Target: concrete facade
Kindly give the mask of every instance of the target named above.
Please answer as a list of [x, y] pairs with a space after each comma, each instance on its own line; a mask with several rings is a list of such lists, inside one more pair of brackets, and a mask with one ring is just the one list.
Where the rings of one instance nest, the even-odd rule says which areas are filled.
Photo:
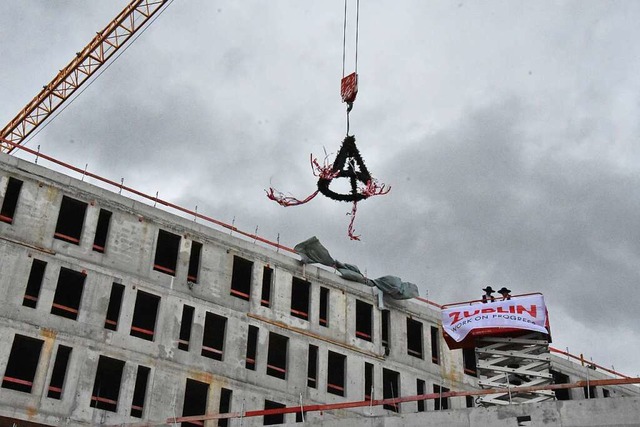
[[[440, 328], [437, 341], [431, 342], [431, 328], [439, 328], [439, 310], [421, 302], [383, 299], [390, 318], [388, 351], [382, 344], [382, 316], [376, 292], [367, 286], [343, 280], [331, 271], [313, 266], [303, 266], [296, 258], [239, 238], [17, 158], [0, 154], [0, 207], [5, 199], [9, 178], [23, 182], [11, 221], [0, 221], [0, 293], [4, 302], [0, 315], [0, 373], [4, 373], [0, 397], [0, 416], [53, 425], [88, 425], [129, 423], [160, 420], [184, 414], [184, 398], [188, 379], [206, 384], [206, 413], [219, 412], [222, 390], [231, 390], [230, 411], [264, 409], [266, 399], [288, 406], [364, 400], [365, 362], [373, 365], [374, 398], [383, 398], [382, 376], [384, 368], [399, 373], [399, 396], [417, 395], [416, 380], [424, 381], [427, 394], [437, 385], [453, 390], [476, 390], [478, 379], [464, 373], [461, 350], [449, 351], [441, 337]], [[95, 408], [95, 385], [101, 356], [124, 363], [114, 410]], [[17, 339], [41, 344], [32, 381], [8, 378], [7, 368]], [[55, 313], [61, 272], [65, 269], [82, 275], [84, 281], [77, 308], [62, 308], [78, 317], [74, 320]], [[78, 240], [55, 237], [63, 197], [87, 204]], [[136, 302], [141, 292], [160, 301], [147, 340], [131, 334], [137, 313]], [[225, 330], [213, 331], [222, 341], [218, 360], [203, 356], [203, 345], [207, 313], [226, 318]], [[175, 269], [169, 273], [155, 268], [161, 230], [179, 238]], [[287, 338], [284, 379], [268, 374], [269, 337], [271, 333]], [[308, 414], [307, 422], [359, 418], [384, 417], [392, 413], [382, 407]], [[236, 256], [251, 263], [249, 301], [234, 295], [231, 286]], [[344, 396], [329, 393], [329, 351], [345, 357]], [[295, 278], [309, 282], [309, 302], [307, 320], [292, 316], [292, 284]], [[49, 397], [59, 346], [72, 348], [58, 399]], [[367, 303], [372, 307], [371, 342], [356, 336], [356, 300]], [[25, 292], [34, 260], [46, 263], [38, 296], [30, 300], [35, 307], [25, 305]], [[113, 283], [124, 286], [116, 330], [104, 328]], [[407, 352], [406, 318], [418, 321], [422, 326], [422, 354], [418, 357]], [[104, 252], [93, 250], [101, 209], [111, 213]], [[179, 348], [183, 306], [193, 307], [193, 320], [187, 351]], [[566, 373], [573, 381], [584, 378], [582, 367], [554, 356], [553, 368]], [[317, 379], [315, 388], [308, 385], [307, 373], [309, 345], [318, 347]], [[258, 329], [254, 369], [247, 369], [246, 358], [250, 325]], [[135, 401], [138, 367], [149, 368], [142, 406]], [[269, 308], [261, 305], [264, 267], [273, 269]], [[201, 244], [196, 283], [188, 279], [193, 243]], [[320, 288], [329, 289], [327, 326], [320, 324]], [[612, 397], [637, 394], [637, 387], [615, 387], [608, 391]], [[452, 398], [448, 407], [452, 409], [467, 408], [465, 398]], [[416, 402], [401, 404], [402, 417], [418, 410]], [[263, 425], [260, 417], [242, 420], [244, 426]], [[29, 392], [14, 390], [12, 384], [31, 388]], [[295, 413], [285, 416], [286, 423], [295, 423]], [[131, 415], [134, 406], [141, 408], [141, 417]], [[592, 378], [608, 378], [600, 372], [592, 372]], [[580, 399], [580, 390], [573, 390], [571, 398]], [[426, 402], [426, 411], [434, 410], [434, 402]], [[240, 425], [238, 420], [230, 420], [229, 425]], [[432, 359], [432, 348], [436, 348], [436, 359]]]

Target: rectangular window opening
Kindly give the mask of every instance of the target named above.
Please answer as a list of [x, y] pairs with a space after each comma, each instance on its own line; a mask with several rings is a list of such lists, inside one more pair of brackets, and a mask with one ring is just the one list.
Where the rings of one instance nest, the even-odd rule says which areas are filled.
[[436, 364], [440, 364], [439, 349], [439, 328], [431, 326], [431, 349], [432, 363]]
[[111, 330], [116, 331], [118, 324], [121, 308], [124, 290], [124, 285], [113, 282], [112, 285], [107, 312], [105, 320], [104, 328]]
[[288, 337], [287, 337], [271, 332], [269, 334], [267, 365], [266, 374], [281, 379], [286, 379], [288, 352]]
[[372, 363], [365, 362], [364, 369], [364, 400], [372, 400], [373, 396], [373, 390], [374, 382], [373, 384], [374, 376], [374, 367]]
[[329, 327], [329, 322], [328, 324], [329, 316], [329, 289], [324, 287], [320, 287], [319, 315], [319, 324], [325, 327]]
[[140, 365], [139, 365], [137, 369], [136, 379], [134, 389], [130, 415], [134, 417], [142, 418], [145, 400], [147, 389], [148, 379], [150, 371], [150, 368]]
[[[438, 397], [434, 399], [434, 410], [445, 410], [449, 409], [449, 397]], [[433, 387], [433, 391], [435, 394], [446, 393], [450, 391], [448, 388], [444, 387], [434, 384]]]
[[225, 334], [227, 319], [228, 318], [208, 312], [206, 313], [201, 355], [212, 359], [221, 361], [223, 358]]
[[356, 331], [355, 333], [356, 337], [368, 341], [372, 341], [372, 315], [373, 311], [372, 309], [372, 305], [362, 301], [356, 299]]
[[466, 406], [467, 408], [471, 408], [475, 407], [474, 398], [473, 396], [465, 396], [466, 400]]
[[256, 357], [258, 341], [258, 327], [250, 325], [248, 331], [247, 343], [247, 347], [245, 361], [245, 368], [251, 370], [256, 370]]
[[475, 348], [462, 348], [463, 361], [464, 373], [473, 376], [477, 376], [477, 370], [476, 359]]
[[[417, 378], [416, 383], [417, 395], [422, 395], [426, 394], [426, 383], [424, 380], [418, 379]], [[417, 411], [420, 412], [424, 412], [426, 408], [426, 400], [418, 400], [417, 403]]]
[[418, 358], [423, 359], [423, 332], [422, 323], [410, 318], [406, 318], [407, 342], [407, 353], [412, 356]]
[[1, 387], [23, 392], [31, 393], [32, 388], [42, 348], [43, 341], [38, 339], [16, 334], [13, 343]]
[[346, 356], [341, 354], [330, 351], [328, 351], [328, 359], [327, 366], [329, 367], [327, 375], [327, 392], [333, 394], [340, 396], [345, 396], [345, 384]]
[[104, 254], [106, 245], [109, 229], [110, 221], [112, 214], [111, 212], [104, 209], [100, 209], [98, 219], [92, 250]]
[[0, 209], [0, 221], [5, 223], [12, 224], [16, 209], [19, 196], [23, 181], [16, 179], [10, 176], [9, 178], [2, 205]]
[[77, 319], [86, 276], [84, 273], [75, 271], [62, 267], [60, 271], [52, 305], [51, 312], [53, 314], [75, 320]]
[[307, 386], [311, 388], [317, 388], [317, 383], [318, 361], [318, 347], [314, 345], [309, 345], [308, 352], [308, 364], [307, 375], [308, 377]]
[[263, 274], [261, 294], [261, 305], [265, 307], [270, 307], [271, 303], [271, 292], [273, 276], [273, 269], [266, 265], [263, 269]]
[[310, 297], [309, 293], [310, 289], [310, 283], [302, 279], [293, 276], [292, 282], [291, 303], [290, 312], [292, 316], [306, 320], [308, 320], [309, 314], [309, 305]]
[[153, 269], [170, 275], [175, 276], [181, 236], [162, 230], [158, 230], [158, 235]]
[[594, 386], [588, 386], [590, 387], [584, 386], [583, 389], [583, 391], [585, 399], [591, 399], [596, 398], [596, 387]]
[[[397, 372], [389, 369], [383, 368], [383, 399], [392, 399], [400, 397], [399, 395], [400, 385], [400, 374]], [[383, 405], [383, 408], [395, 412], [400, 412], [400, 403], [390, 403]]]
[[130, 335], [136, 337], [147, 340], [152, 341], [154, 340], [154, 336], [159, 303], [161, 297], [138, 290], [135, 303]]
[[[219, 414], [225, 414], [231, 412], [232, 390], [224, 388], [221, 388], [220, 393]], [[229, 419], [218, 419], [218, 427], [227, 427], [229, 424]]]
[[[284, 413], [278, 414], [263, 415], [263, 425], [275, 425], [284, 423]], [[264, 408], [265, 410], [274, 409], [278, 409], [285, 408], [285, 405], [283, 404], [268, 400], [265, 400]]]
[[86, 211], [87, 207], [87, 203], [64, 196], [63, 196], [54, 235], [55, 238], [74, 244], [79, 245]]
[[196, 241], [192, 241], [187, 280], [193, 283], [198, 283], [201, 256], [202, 248], [202, 244]]
[[121, 360], [115, 359], [105, 356], [100, 356], [98, 363], [91, 400], [90, 406], [94, 408], [102, 409], [113, 412], [117, 412], [117, 408], [123, 371], [125, 362]]
[[389, 348], [389, 338], [390, 318], [390, 310], [381, 310], [381, 342], [384, 347]]
[[[186, 384], [183, 405], [183, 409], [182, 416], [187, 417], [185, 416], [205, 415], [209, 390], [209, 384], [195, 380], [187, 379]], [[182, 422], [182, 426], [202, 426], [203, 422]]]
[[[554, 384], [566, 384], [570, 382], [569, 376], [560, 372], [553, 370], [549, 370], [552, 375]], [[571, 400], [570, 393], [570, 389], [556, 389], [555, 394], [556, 400]]]
[[238, 256], [234, 256], [232, 273], [230, 294], [238, 298], [249, 301], [250, 297], [252, 272], [253, 262], [245, 259]]
[[52, 373], [49, 386], [48, 388], [47, 397], [57, 399], [61, 399], [68, 365], [69, 360], [72, 348], [60, 344], [57, 351]]
[[33, 260], [29, 276], [22, 305], [31, 308], [36, 308], [42, 284], [47, 263], [37, 259], [33, 259]]
[[603, 398], [609, 398], [610, 396], [610, 390], [609, 390], [605, 388], [602, 389], [603, 394]]
[[187, 305], [183, 305], [182, 317], [181, 319], [180, 332], [178, 342], [178, 347], [180, 350], [187, 351], [189, 350], [189, 345], [194, 314], [194, 307]]

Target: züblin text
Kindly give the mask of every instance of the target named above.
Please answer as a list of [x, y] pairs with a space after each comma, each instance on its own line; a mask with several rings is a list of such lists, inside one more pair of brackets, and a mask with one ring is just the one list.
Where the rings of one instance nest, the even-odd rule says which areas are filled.
[[511, 305], [507, 307], [488, 308], [478, 309], [471, 311], [463, 310], [465, 311], [457, 311], [449, 312], [448, 314], [451, 319], [451, 325], [458, 323], [460, 320], [478, 315], [478, 314], [499, 313], [521, 314], [526, 313], [533, 318], [537, 318], [537, 306], [534, 304], [528, 308], [519, 304], [517, 305]]

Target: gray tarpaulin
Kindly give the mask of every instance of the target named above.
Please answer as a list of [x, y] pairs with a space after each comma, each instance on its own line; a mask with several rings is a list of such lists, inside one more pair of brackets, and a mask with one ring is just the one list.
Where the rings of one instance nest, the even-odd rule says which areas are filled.
[[295, 252], [301, 257], [301, 261], [305, 264], [319, 263], [336, 269], [344, 279], [359, 282], [371, 286], [375, 286], [394, 299], [407, 299], [414, 298], [419, 296], [418, 288], [414, 283], [404, 282], [398, 277], [394, 276], [384, 276], [377, 279], [368, 279], [362, 274], [357, 266], [341, 262], [332, 258], [327, 249], [320, 243], [318, 239], [314, 236], [298, 244], [294, 248]]

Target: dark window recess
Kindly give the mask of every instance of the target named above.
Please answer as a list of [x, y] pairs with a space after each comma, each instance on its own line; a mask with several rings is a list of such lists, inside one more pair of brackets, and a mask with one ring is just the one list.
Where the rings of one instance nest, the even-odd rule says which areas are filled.
[[[449, 409], [449, 397], [439, 397], [434, 398], [434, 410], [445, 410]], [[433, 391], [435, 394], [446, 393], [450, 391], [448, 388], [444, 387], [434, 384], [433, 387]]]
[[230, 294], [244, 300], [249, 301], [251, 289], [251, 281], [253, 262], [234, 255]]
[[529, 425], [529, 421], [530, 423], [532, 419], [530, 415], [525, 415], [523, 416], [518, 416], [516, 417], [517, 425], [520, 426], [524, 426]]
[[93, 245], [93, 251], [104, 253], [106, 245], [109, 229], [110, 221], [112, 214], [111, 212], [104, 209], [100, 209]]
[[372, 341], [372, 305], [362, 301], [356, 299], [356, 337], [368, 341]]
[[248, 330], [247, 345], [245, 364], [246, 369], [255, 370], [256, 366], [256, 356], [258, 340], [258, 327], [250, 325]]
[[[417, 391], [417, 395], [421, 395], [426, 394], [426, 384], [424, 380], [418, 379], [417, 378], [416, 387]], [[420, 412], [424, 412], [425, 410], [426, 404], [426, 400], [418, 400], [417, 403], [417, 411]]]
[[0, 210], [0, 222], [12, 224], [20, 192], [23, 182], [14, 178], [10, 177], [7, 186], [3, 201], [2, 206]]
[[[232, 390], [224, 388], [220, 388], [220, 398], [219, 409], [218, 414], [224, 414], [229, 413], [231, 409]], [[229, 424], [229, 419], [218, 419], [218, 427], [227, 427]]]
[[139, 418], [142, 418], [145, 400], [147, 389], [148, 379], [150, 371], [150, 368], [140, 365], [139, 364], [137, 371], [133, 397], [131, 407], [131, 416]]
[[[562, 373], [554, 370], [549, 370], [553, 377], [553, 384], [566, 384], [570, 382], [569, 376]], [[570, 393], [570, 389], [556, 389], [555, 394], [556, 400], [571, 400]]]
[[63, 267], [60, 271], [52, 305], [51, 313], [57, 315], [71, 319], [76, 320], [77, 318], [84, 286], [86, 275], [80, 272], [74, 271]]
[[465, 396], [466, 400], [466, 407], [469, 408], [473, 408], [475, 405], [474, 401], [474, 397], [472, 396]]
[[200, 263], [202, 248], [202, 244], [193, 240], [192, 242], [187, 280], [193, 283], [198, 283], [199, 271], [200, 267]]
[[[275, 425], [284, 423], [284, 414], [281, 413], [279, 414], [263, 415], [263, 425]], [[265, 400], [264, 408], [265, 410], [274, 409], [278, 409], [285, 408], [285, 405], [269, 400]]]
[[194, 307], [188, 305], [184, 305], [183, 307], [180, 330], [180, 333], [178, 341], [178, 348], [181, 350], [188, 351], [194, 314]]
[[372, 363], [365, 362], [364, 369], [364, 396], [365, 400], [371, 400], [373, 395], [373, 389], [374, 367]]
[[162, 230], [158, 230], [158, 234], [154, 264], [154, 270], [175, 276], [181, 236]]
[[341, 354], [330, 351], [328, 351], [328, 359], [327, 366], [329, 367], [327, 377], [327, 392], [333, 394], [341, 396], [345, 396], [345, 384], [346, 356]]
[[381, 339], [382, 345], [388, 348], [389, 346], [389, 339], [390, 317], [390, 310], [381, 310]]
[[223, 360], [225, 333], [227, 318], [208, 312], [206, 313], [201, 355], [210, 358], [217, 360]]
[[594, 386], [588, 386], [590, 387], [584, 386], [583, 389], [584, 396], [587, 400], [588, 399], [596, 398], [596, 387]]
[[610, 396], [610, 391], [608, 389], [604, 388], [602, 390], [603, 394], [603, 398], [609, 398]]
[[422, 323], [412, 319], [408, 318], [406, 319], [407, 341], [407, 353], [412, 356], [422, 359], [423, 357], [423, 332]]
[[113, 282], [112, 285], [110, 296], [104, 327], [106, 329], [116, 331], [118, 324], [121, 308], [124, 290], [124, 285]]
[[57, 399], [61, 399], [65, 379], [70, 355], [73, 348], [67, 346], [59, 345], [57, 351], [49, 386], [48, 388], [47, 397]]
[[[186, 383], [183, 406], [182, 416], [205, 415], [209, 389], [209, 384], [187, 378]], [[202, 426], [203, 422], [182, 422], [182, 426]]]
[[284, 336], [271, 332], [270, 331], [269, 337], [267, 363], [267, 367], [266, 371], [267, 375], [273, 376], [282, 379], [286, 379], [287, 366], [288, 338]]
[[41, 340], [15, 334], [13, 343], [2, 383], [2, 387], [28, 393], [31, 392], [43, 343]]
[[329, 327], [329, 322], [328, 324], [329, 316], [329, 289], [324, 287], [320, 287], [319, 315], [319, 324], [325, 327]]
[[431, 350], [432, 362], [436, 364], [440, 364], [439, 351], [439, 331], [437, 327], [433, 327], [429, 328], [431, 329]]
[[[399, 383], [400, 375], [398, 372], [388, 369], [383, 368], [383, 399], [393, 399], [399, 397]], [[383, 408], [395, 412], [400, 412], [400, 403], [390, 403], [383, 405]]]
[[310, 283], [302, 279], [294, 277], [292, 280], [291, 305], [290, 312], [292, 316], [306, 320], [308, 320], [309, 314], [309, 305], [310, 297], [309, 299]]
[[42, 284], [47, 263], [41, 260], [33, 259], [33, 260], [29, 276], [22, 305], [31, 308], [36, 308], [37, 303]]
[[296, 414], [295, 422], [297, 423], [302, 422], [306, 419], [306, 411], [302, 412], [298, 412], [294, 413]]
[[157, 315], [160, 298], [159, 296], [150, 294], [139, 290], [137, 293], [130, 334], [132, 336], [151, 341], [153, 341], [154, 337]]
[[462, 351], [463, 361], [464, 373], [473, 376], [477, 376], [476, 356], [475, 352], [475, 348], [463, 348]]
[[55, 238], [78, 245], [79, 244], [85, 216], [87, 205], [88, 204], [65, 196], [63, 196], [61, 204], [58, 218], [54, 235]]
[[314, 345], [309, 345], [308, 354], [308, 364], [307, 375], [308, 379], [307, 383], [308, 387], [317, 388], [317, 382], [318, 360], [318, 347]]
[[261, 295], [261, 305], [265, 307], [270, 307], [271, 301], [271, 292], [273, 276], [273, 269], [267, 266], [263, 267], [263, 273]]
[[116, 412], [120, 390], [123, 371], [125, 363], [124, 361], [103, 356], [100, 356], [96, 373], [90, 406], [96, 408]]

